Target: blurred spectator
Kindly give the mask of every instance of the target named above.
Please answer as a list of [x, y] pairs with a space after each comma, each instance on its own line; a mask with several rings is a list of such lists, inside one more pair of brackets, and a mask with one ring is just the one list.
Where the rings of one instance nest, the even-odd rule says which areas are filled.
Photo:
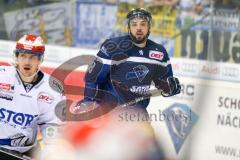
[[167, 5], [173, 7], [175, 6], [182, 10], [193, 10], [195, 6], [199, 4], [200, 2], [200, 0], [165, 0], [164, 3], [164, 5]]
[[102, 0], [107, 3], [113, 3], [111, 4], [116, 3], [114, 4], [125, 3], [136, 4], [140, 2], [142, 0]]
[[149, 6], [169, 6], [170, 8], [171, 9], [176, 7], [180, 10], [184, 10], [193, 11], [197, 13], [199, 13], [203, 11], [204, 7], [209, 4], [209, 0], [152, 0]]
[[218, 8], [230, 9], [234, 9], [238, 7], [235, 5], [237, 4], [233, 3], [237, 1], [230, 0], [215, 0], [215, 7]]
[[[150, 4], [149, 4], [150, 6], [162, 6], [165, 5], [165, 1], [169, 1], [169, 0], [151, 0]], [[170, 1], [171, 1], [171, 0]]]
[[151, 0], [104, 0], [107, 2], [122, 3], [124, 2], [127, 3], [135, 4], [142, 5], [142, 6], [147, 3], [151, 2]]
[[240, 0], [232, 0], [232, 2], [236, 5], [239, 10], [240, 8]]
[[35, 4], [34, 0], [27, 0], [27, 4], [31, 6], [35, 5]]
[[196, 3], [192, 6], [192, 10], [196, 13], [198, 13], [198, 14], [202, 12], [207, 8], [209, 8], [210, 2], [212, 0], [196, 0]]
[[4, 0], [4, 3], [7, 4], [13, 4], [17, 1], [15, 0]]
[[103, 2], [113, 4], [125, 3], [129, 3], [134, 4], [138, 2], [138, 0], [103, 0]]
[[118, 4], [119, 2], [119, 0], [104, 0], [105, 3], [114, 4]]
[[159, 7], [165, 6], [169, 6], [170, 12], [173, 8], [177, 7], [180, 10], [184, 10], [193, 11], [197, 13], [201, 13], [206, 5], [207, 4], [209, 4], [208, 0], [151, 0], [151, 2], [147, 5], [150, 7], [154, 7], [159, 6], [157, 7], [161, 6]]

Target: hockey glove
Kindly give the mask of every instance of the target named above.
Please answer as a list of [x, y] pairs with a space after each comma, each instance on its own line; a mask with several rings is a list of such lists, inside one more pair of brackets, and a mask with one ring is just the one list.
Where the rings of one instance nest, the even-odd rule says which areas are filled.
[[16, 147], [22, 146], [26, 146], [28, 142], [29, 138], [24, 135], [25, 134], [20, 133], [15, 135], [14, 135], [10, 137], [11, 141], [11, 146]]
[[73, 109], [73, 113], [77, 114], [80, 113], [84, 113], [92, 110], [98, 106], [98, 103], [94, 101], [90, 101], [82, 100], [78, 102], [77, 102]]
[[169, 91], [168, 92], [164, 92], [163, 91], [162, 96], [167, 97], [175, 95], [180, 93], [181, 89], [181, 86], [180, 86], [178, 78], [174, 77], [168, 77], [167, 80], [166, 79], [169, 89]]

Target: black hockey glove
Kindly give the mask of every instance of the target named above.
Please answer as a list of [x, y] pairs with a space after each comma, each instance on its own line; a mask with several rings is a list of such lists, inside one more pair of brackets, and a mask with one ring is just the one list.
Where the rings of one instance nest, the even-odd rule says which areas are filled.
[[180, 93], [181, 89], [181, 88], [178, 78], [174, 77], [168, 77], [166, 81], [168, 85], [168, 89], [169, 88], [167, 92], [163, 91], [162, 96], [167, 97], [175, 95]]
[[180, 93], [181, 89], [181, 86], [180, 86], [178, 78], [174, 77], [168, 77], [166, 81], [161, 80], [160, 82], [159, 80], [158, 86], [155, 86], [159, 89], [162, 90], [162, 96], [165, 97], [169, 97]]

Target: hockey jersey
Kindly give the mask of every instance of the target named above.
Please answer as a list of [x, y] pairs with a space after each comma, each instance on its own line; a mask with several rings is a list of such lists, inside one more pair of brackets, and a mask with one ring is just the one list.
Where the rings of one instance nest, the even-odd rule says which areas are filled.
[[[124, 36], [106, 40], [101, 47], [100, 51], [97, 53], [97, 57], [95, 61], [89, 67], [85, 77], [86, 83], [85, 82], [84, 100], [89, 101], [115, 101], [119, 104], [123, 104], [145, 95], [149, 93], [152, 82], [156, 85], [162, 80], [166, 80], [166, 77], [173, 76], [172, 69], [170, 62], [169, 57], [166, 50], [163, 46], [152, 41], [148, 39], [145, 47], [141, 48], [133, 44], [130, 36]], [[137, 103], [136, 105], [142, 108], [146, 109], [149, 103], [149, 98]]]
[[[54, 86], [59, 82], [54, 82], [52, 87], [49, 82], [50, 76], [40, 71], [42, 75], [42, 77], [37, 84], [35, 84], [32, 88], [24, 87], [23, 83], [17, 72], [15, 67], [10, 66], [6, 67], [1, 66], [0, 69], [0, 146], [11, 150], [15, 150], [23, 153], [27, 151], [33, 147], [36, 143], [36, 138], [38, 126], [40, 126], [41, 131], [43, 132], [47, 125], [61, 125], [62, 121], [56, 116], [55, 112], [55, 108], [59, 102], [65, 99], [62, 93], [58, 92], [54, 89], [54, 87], [59, 87], [59, 85]], [[17, 146], [13, 144], [13, 140], [20, 137], [27, 139], [26, 143], [22, 146]], [[58, 88], [58, 91], [61, 90]]]

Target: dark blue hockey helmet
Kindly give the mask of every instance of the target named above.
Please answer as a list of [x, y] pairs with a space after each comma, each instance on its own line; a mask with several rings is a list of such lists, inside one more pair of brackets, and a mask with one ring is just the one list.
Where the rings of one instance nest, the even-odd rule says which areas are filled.
[[146, 19], [149, 25], [150, 26], [152, 22], [152, 18], [151, 13], [146, 10], [147, 9], [141, 8], [135, 8], [137, 9], [133, 9], [127, 14], [126, 18], [127, 20], [128, 28], [130, 25], [130, 21], [135, 18], [141, 18]]

